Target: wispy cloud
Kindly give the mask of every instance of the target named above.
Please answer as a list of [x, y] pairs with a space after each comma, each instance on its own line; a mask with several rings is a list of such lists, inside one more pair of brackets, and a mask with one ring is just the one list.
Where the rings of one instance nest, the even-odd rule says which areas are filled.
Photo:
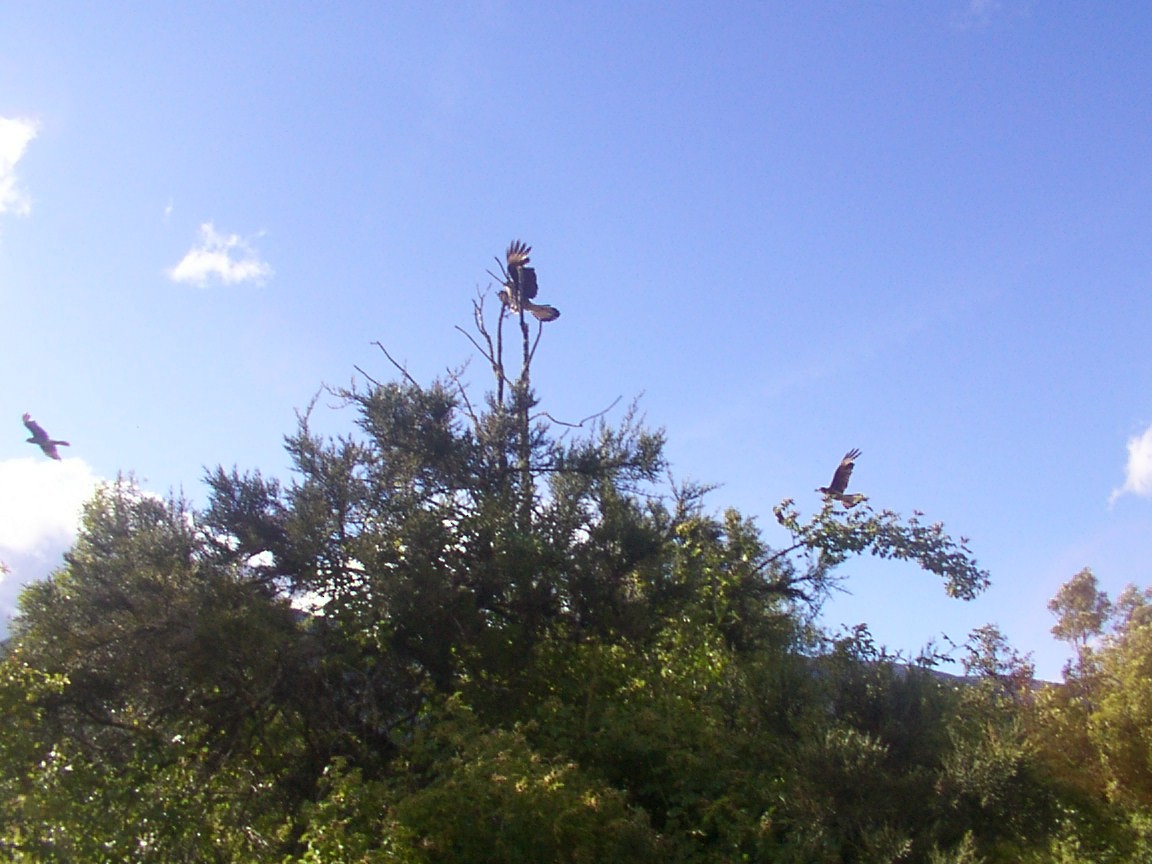
[[1128, 456], [1124, 486], [1114, 489], [1108, 503], [1114, 503], [1116, 499], [1125, 494], [1130, 493], [1142, 496], [1152, 496], [1152, 425], [1139, 436], [1130, 438], [1127, 443]]
[[201, 224], [199, 241], [167, 275], [175, 282], [203, 286], [215, 281], [228, 284], [252, 283], [261, 284], [271, 277], [273, 271], [269, 264], [263, 260], [249, 241], [236, 234], [218, 234], [212, 222]]
[[0, 213], [14, 213], [18, 215], [26, 215], [30, 210], [30, 200], [26, 193], [18, 186], [15, 170], [17, 164], [23, 156], [28, 145], [37, 135], [37, 125], [32, 121], [24, 119], [0, 117]]
[[83, 505], [88, 501], [101, 481], [81, 458], [68, 458], [58, 462], [34, 456], [0, 461], [0, 559], [10, 571], [0, 575], [0, 633], [6, 629], [6, 619], [15, 611], [17, 598], [23, 585], [31, 581], [44, 578], [61, 565], [63, 553], [70, 548], [76, 537]]
[[963, 0], [958, 9], [952, 13], [952, 24], [959, 29], [979, 29], [987, 27], [999, 20], [1022, 17], [1027, 14], [1031, 0]]

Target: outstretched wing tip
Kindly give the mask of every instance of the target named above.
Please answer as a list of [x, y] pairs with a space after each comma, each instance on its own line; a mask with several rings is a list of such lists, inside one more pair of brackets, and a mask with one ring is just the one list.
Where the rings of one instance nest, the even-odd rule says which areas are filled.
[[852, 448], [844, 456], [836, 468], [831, 484], [820, 491], [835, 496], [839, 496], [845, 493], [855, 466], [855, 461], [861, 454], [860, 448]]
[[506, 260], [510, 266], [522, 265], [528, 262], [531, 251], [531, 247], [521, 240], [515, 239], [509, 245], [506, 251]]

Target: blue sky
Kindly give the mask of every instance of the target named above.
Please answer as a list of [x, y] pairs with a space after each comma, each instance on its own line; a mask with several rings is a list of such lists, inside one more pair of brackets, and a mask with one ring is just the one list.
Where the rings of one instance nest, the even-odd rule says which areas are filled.
[[[282, 439], [321, 384], [348, 384], [357, 365], [384, 379], [393, 371], [371, 342], [378, 339], [425, 382], [471, 356], [459, 332], [496, 256], [514, 236], [532, 243], [543, 300], [562, 308], [538, 352], [537, 383], [547, 411], [573, 420], [638, 394], [650, 424], [665, 428], [676, 475], [721, 484], [709, 504], [757, 515], [770, 542], [785, 544], [770, 509], [788, 496], [809, 513], [843, 452], [862, 448], [852, 487], [906, 516], [917, 508], [967, 538], [995, 584], [974, 603], [948, 600], [939, 582], [907, 565], [853, 561], [826, 623], [870, 623], [879, 642], [904, 651], [993, 622], [1051, 678], [1066, 655], [1049, 634], [1048, 598], [1085, 565], [1114, 596], [1127, 582], [1152, 585], [1152, 363], [1152, 111], [1152, 13], [1143, 2], [889, 1], [862, 3], [343, 3], [23, 4], [0, 13], [0, 284], [8, 370], [0, 399], [12, 436], [0, 444], [0, 555], [14, 570], [0, 586], [0, 606], [9, 610], [18, 583], [51, 570], [71, 535], [74, 507], [96, 480], [132, 471], [149, 489], [203, 499], [203, 468], [220, 464], [286, 475]], [[24, 440], [23, 411], [72, 444], [62, 464], [39, 458]], [[332, 432], [350, 429], [353, 417], [322, 402], [320, 423]]]

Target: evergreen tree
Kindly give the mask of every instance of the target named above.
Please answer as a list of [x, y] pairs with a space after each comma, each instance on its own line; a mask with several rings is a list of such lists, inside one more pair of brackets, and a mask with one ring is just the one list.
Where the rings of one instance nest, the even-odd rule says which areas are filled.
[[[285, 482], [224, 467], [208, 472], [209, 504], [198, 514], [178, 500], [161, 502], [123, 484], [104, 489], [89, 508], [82, 536], [53, 580], [28, 588], [0, 679], [0, 701], [13, 708], [13, 723], [0, 737], [6, 847], [28, 860], [305, 860], [416, 861], [537, 860], [542, 848], [551, 860], [818, 861], [940, 860], [1026, 841], [1009, 808], [1034, 799], [1026, 752], [997, 773], [964, 773], [991, 738], [993, 726], [955, 728], [956, 694], [874, 648], [865, 631], [829, 643], [811, 624], [844, 559], [861, 552], [915, 562], [964, 600], [988, 584], [963, 539], [954, 542], [940, 526], [861, 506], [847, 515], [828, 505], [806, 521], [790, 500], [774, 511], [793, 544], [770, 549], [753, 520], [735, 512], [707, 513], [704, 488], [667, 482], [663, 432], [648, 429], [634, 406], [612, 424], [603, 412], [566, 424], [541, 411], [531, 374], [544, 329], [506, 302], [493, 315], [479, 298], [469, 338], [492, 372], [492, 387], [478, 399], [457, 372], [423, 386], [395, 362], [396, 381], [362, 380], [334, 392], [354, 414], [355, 430], [333, 438], [315, 433], [310, 406], [285, 442], [295, 470]], [[992, 795], [986, 782], [1025, 791]]]

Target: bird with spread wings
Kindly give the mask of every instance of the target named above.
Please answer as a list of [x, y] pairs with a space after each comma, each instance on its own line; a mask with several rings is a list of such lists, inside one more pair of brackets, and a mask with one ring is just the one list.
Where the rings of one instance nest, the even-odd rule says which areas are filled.
[[538, 291], [535, 269], [528, 266], [531, 247], [519, 240], [513, 240], [506, 252], [506, 280], [499, 296], [507, 308], [516, 314], [522, 310], [530, 313], [540, 321], [544, 322], [556, 320], [561, 314], [554, 306], [532, 303]]
[[835, 471], [831, 484], [826, 487], [821, 487], [816, 490], [824, 495], [826, 499], [832, 499], [840, 502], [848, 509], [868, 499], [865, 495], [857, 493], [849, 495], [846, 490], [855, 466], [855, 460], [862, 454], [858, 448], [852, 448], [843, 458]]
[[33, 437], [26, 438], [26, 442], [39, 446], [44, 454], [55, 460], [61, 460], [57, 446], [71, 446], [68, 441], [51, 439], [47, 432], [33, 419], [29, 413], [23, 413], [23, 420], [24, 424]]

